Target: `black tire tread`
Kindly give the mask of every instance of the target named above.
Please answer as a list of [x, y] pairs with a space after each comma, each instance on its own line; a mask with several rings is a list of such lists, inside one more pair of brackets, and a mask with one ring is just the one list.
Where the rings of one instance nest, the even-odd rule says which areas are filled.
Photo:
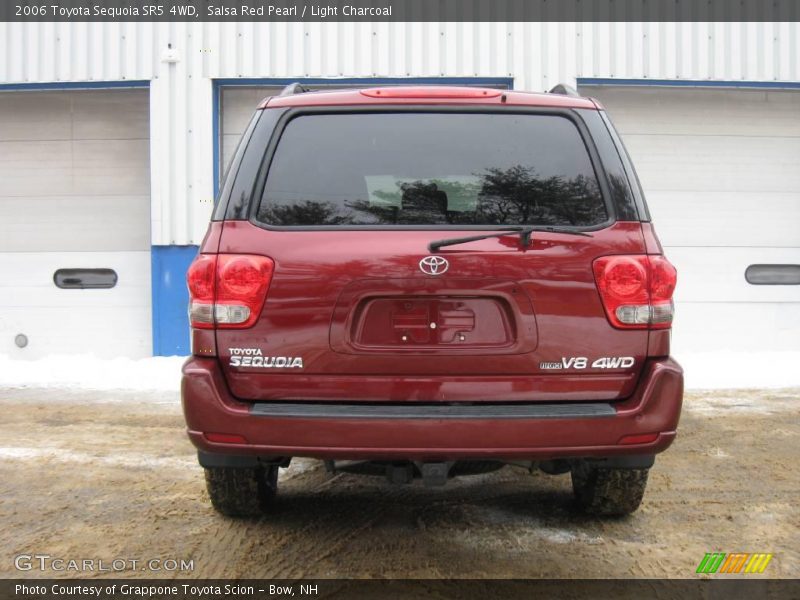
[[630, 514], [640, 506], [646, 487], [649, 469], [622, 469], [597, 467], [583, 463], [573, 467], [571, 474], [574, 494], [578, 503], [585, 512], [595, 515], [608, 516], [618, 516]]
[[234, 517], [248, 517], [259, 516], [266, 512], [277, 491], [278, 466], [273, 466], [249, 468], [213, 467], [205, 469], [206, 486], [213, 507], [223, 515]]

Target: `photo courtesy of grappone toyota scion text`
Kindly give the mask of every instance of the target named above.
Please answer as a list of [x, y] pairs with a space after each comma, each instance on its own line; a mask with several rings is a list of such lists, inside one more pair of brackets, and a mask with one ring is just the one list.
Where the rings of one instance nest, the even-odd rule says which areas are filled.
[[323, 459], [329, 469], [384, 476], [393, 484], [443, 485], [451, 477], [482, 473], [510, 465], [555, 475], [570, 473], [577, 505], [595, 515], [627, 515], [640, 505], [653, 459], [675, 439], [683, 395], [683, 370], [669, 355], [676, 271], [663, 253], [630, 159], [601, 105], [562, 86], [543, 94], [477, 88], [409, 86], [312, 93], [295, 84], [259, 105], [228, 168], [207, 235], [188, 273], [193, 355], [183, 367], [182, 400], [190, 438], [196, 446], [214, 508], [229, 516], [268, 513], [277, 490], [278, 472], [296, 456]]

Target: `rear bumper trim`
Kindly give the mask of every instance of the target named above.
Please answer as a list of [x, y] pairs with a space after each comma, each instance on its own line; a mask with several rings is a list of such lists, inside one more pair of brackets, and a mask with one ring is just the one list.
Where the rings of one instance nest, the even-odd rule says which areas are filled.
[[274, 418], [345, 419], [482, 419], [572, 419], [614, 417], [616, 412], [610, 403], [596, 403], [504, 404], [463, 405], [453, 404], [443, 405], [433, 404], [399, 405], [374, 404], [282, 403], [255, 403], [250, 410], [252, 415]]
[[[189, 437], [198, 450], [211, 454], [226, 454], [267, 458], [303, 456], [322, 459], [447, 461], [469, 458], [544, 460], [559, 458], [604, 458], [627, 455], [654, 455], [666, 449], [674, 440], [680, 414], [683, 391], [683, 374], [679, 365], [670, 358], [649, 360], [644, 366], [638, 385], [631, 397], [609, 404], [605, 401], [545, 402], [535, 406], [531, 403], [479, 404], [375, 404], [353, 406], [353, 401], [336, 402], [266, 401], [253, 404], [239, 400], [230, 393], [218, 360], [214, 358], [191, 357], [183, 367], [182, 399]], [[206, 438], [206, 432], [237, 435], [247, 441], [241, 443], [217, 443]], [[644, 434], [650, 442], [621, 444], [622, 438]], [[463, 416], [465, 411], [480, 411], [480, 416]], [[592, 417], [582, 412], [591, 405]], [[503, 417], [489, 411], [508, 411]], [[331, 411], [349, 411], [348, 415]], [[385, 411], [399, 411], [389, 416]]]

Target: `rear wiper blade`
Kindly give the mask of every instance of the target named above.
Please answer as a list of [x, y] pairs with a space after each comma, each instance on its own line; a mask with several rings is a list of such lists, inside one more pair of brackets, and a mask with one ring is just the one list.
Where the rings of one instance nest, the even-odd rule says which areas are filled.
[[545, 232], [566, 234], [587, 237], [592, 237], [590, 234], [583, 232], [565, 228], [552, 226], [518, 226], [514, 227], [506, 227], [499, 231], [490, 233], [466, 237], [445, 239], [433, 241], [429, 243], [428, 248], [430, 252], [434, 252], [443, 247], [461, 244], [496, 237], [500, 237], [512, 234], [518, 234], [520, 238], [520, 243], [523, 247], [527, 247], [530, 243], [532, 233], [537, 232]]

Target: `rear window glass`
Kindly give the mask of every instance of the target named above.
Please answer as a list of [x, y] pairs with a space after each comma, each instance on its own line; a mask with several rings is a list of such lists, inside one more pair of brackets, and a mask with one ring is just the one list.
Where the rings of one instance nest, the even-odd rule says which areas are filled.
[[609, 219], [585, 144], [574, 124], [567, 118], [549, 115], [434, 113], [366, 113], [299, 116], [288, 123], [276, 149], [256, 217], [266, 224], [284, 226], [415, 225], [528, 225], [593, 226]]

